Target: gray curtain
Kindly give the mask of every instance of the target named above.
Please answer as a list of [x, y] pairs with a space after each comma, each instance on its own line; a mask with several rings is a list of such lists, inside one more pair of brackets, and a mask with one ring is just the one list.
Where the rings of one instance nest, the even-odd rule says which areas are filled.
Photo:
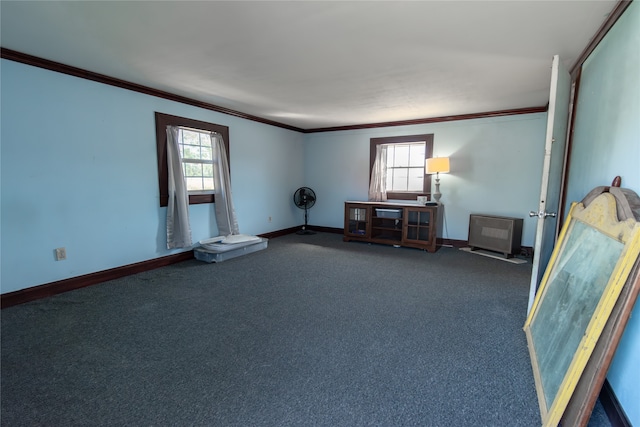
[[239, 234], [239, 229], [232, 198], [230, 182], [228, 158], [222, 136], [223, 135], [213, 132], [210, 134], [213, 153], [213, 169], [215, 192], [215, 211], [218, 230], [220, 236], [236, 235]]
[[379, 144], [376, 148], [376, 155], [371, 175], [369, 192], [368, 195], [369, 201], [387, 201], [387, 152], [388, 146], [385, 144]]
[[168, 174], [168, 187], [169, 199], [167, 209], [167, 249], [190, 247], [192, 245], [191, 234], [189, 219], [189, 207], [188, 194], [183, 174], [182, 165], [178, 143], [181, 131], [178, 127], [172, 126], [167, 126], [167, 152]]

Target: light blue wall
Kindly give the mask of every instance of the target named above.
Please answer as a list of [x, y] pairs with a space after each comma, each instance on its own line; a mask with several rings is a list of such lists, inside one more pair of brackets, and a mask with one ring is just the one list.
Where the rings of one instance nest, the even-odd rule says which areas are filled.
[[[622, 176], [622, 186], [631, 189], [640, 194], [640, 4], [635, 0], [590, 56], [583, 66], [579, 92], [568, 184], [568, 202], [581, 200], [587, 192], [596, 186], [609, 185], [616, 175]], [[640, 426], [640, 305], [636, 303], [607, 377], [616, 395], [633, 425]]]
[[441, 174], [442, 202], [445, 206], [446, 227], [442, 230], [444, 237], [459, 240], [468, 240], [469, 213], [480, 213], [524, 218], [523, 245], [533, 246], [536, 220], [528, 218], [528, 211], [537, 209], [539, 196], [546, 121], [546, 112], [524, 115], [397, 127], [310, 134], [305, 138], [305, 182], [318, 193], [318, 201], [310, 214], [310, 223], [333, 227], [342, 227], [344, 220], [344, 200], [367, 200], [369, 180], [369, 138], [434, 133], [434, 156], [450, 156], [451, 170], [450, 174]]
[[[232, 187], [241, 233], [259, 234], [302, 224], [302, 212], [291, 204], [291, 195], [301, 184], [313, 187], [318, 194], [318, 203], [310, 213], [310, 224], [342, 228], [344, 200], [367, 198], [369, 138], [373, 137], [425, 133], [435, 133], [434, 154], [452, 158], [452, 173], [442, 176], [443, 200], [446, 205], [445, 237], [466, 240], [469, 213], [487, 213], [522, 217], [537, 204], [545, 113], [424, 125], [306, 135], [13, 62], [2, 60], [1, 201], [2, 262], [1, 289], [3, 293], [168, 255], [176, 251], [165, 250], [165, 209], [158, 206], [154, 111], [193, 118], [229, 126]], [[194, 242], [217, 234], [212, 205], [196, 205], [189, 208]], [[525, 219], [523, 243], [530, 246], [533, 241], [534, 221]], [[55, 247], [66, 247], [68, 260], [54, 261]]]
[[[168, 255], [165, 229], [166, 209], [159, 207], [154, 111], [213, 122], [230, 127], [230, 149], [232, 189], [241, 233], [257, 234], [300, 225], [301, 218], [291, 199], [292, 192], [304, 182], [302, 134], [81, 79], [2, 59], [1, 121], [1, 289], [3, 293]], [[217, 235], [212, 205], [195, 205], [190, 208], [193, 242]], [[66, 247], [68, 260], [54, 261], [54, 250], [58, 247]]]

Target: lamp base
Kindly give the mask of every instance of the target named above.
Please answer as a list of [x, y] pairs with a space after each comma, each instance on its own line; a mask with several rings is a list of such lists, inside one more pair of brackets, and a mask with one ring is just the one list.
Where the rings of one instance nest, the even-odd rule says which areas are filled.
[[435, 201], [439, 203], [440, 200], [442, 195], [440, 192], [440, 179], [438, 178], [436, 178], [435, 187], [435, 192], [433, 193], [433, 197], [435, 200]]

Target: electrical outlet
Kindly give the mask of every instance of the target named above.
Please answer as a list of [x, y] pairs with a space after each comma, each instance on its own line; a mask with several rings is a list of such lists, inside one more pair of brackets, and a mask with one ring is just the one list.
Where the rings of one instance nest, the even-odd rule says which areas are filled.
[[271, 223], [272, 222], [272, 218], [270, 215], [268, 218], [268, 222]]
[[63, 247], [59, 248], [56, 248], [55, 251], [55, 256], [57, 261], [64, 260], [66, 259], [66, 249]]

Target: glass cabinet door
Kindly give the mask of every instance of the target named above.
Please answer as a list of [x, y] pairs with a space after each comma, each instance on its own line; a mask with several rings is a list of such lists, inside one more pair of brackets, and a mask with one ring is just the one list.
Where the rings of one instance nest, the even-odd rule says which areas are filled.
[[345, 230], [348, 234], [356, 236], [360, 236], [364, 237], [367, 233], [368, 217], [368, 209], [364, 207], [354, 206], [349, 206], [348, 204], [346, 213], [347, 215], [347, 226]]
[[432, 238], [433, 212], [432, 210], [415, 209], [417, 210], [410, 209], [412, 210], [408, 210], [405, 229], [406, 235], [404, 236], [405, 240], [424, 242], [429, 242]]

